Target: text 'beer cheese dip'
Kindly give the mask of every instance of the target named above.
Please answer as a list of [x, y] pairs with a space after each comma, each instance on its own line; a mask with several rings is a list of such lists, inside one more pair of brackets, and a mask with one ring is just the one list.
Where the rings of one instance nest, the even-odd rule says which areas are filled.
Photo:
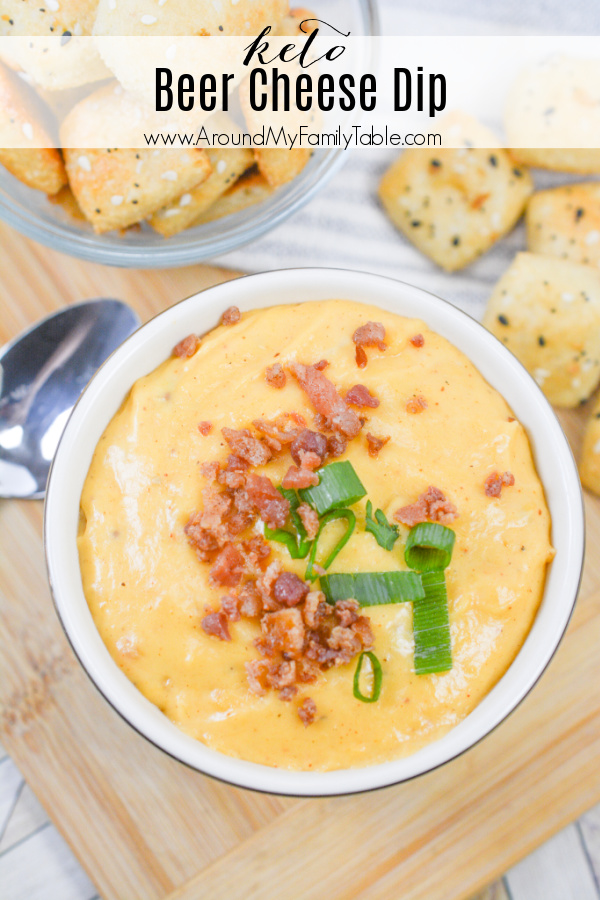
[[98, 443], [82, 493], [79, 551], [84, 590], [96, 625], [112, 656], [131, 681], [183, 731], [226, 755], [282, 768], [323, 771], [380, 763], [410, 754], [445, 734], [475, 707], [509, 667], [528, 634], [543, 593], [547, 564], [551, 561], [550, 518], [525, 431], [507, 405], [461, 352], [419, 321], [340, 299], [239, 312], [231, 307], [218, 327], [201, 338], [183, 335], [171, 358], [136, 382]]

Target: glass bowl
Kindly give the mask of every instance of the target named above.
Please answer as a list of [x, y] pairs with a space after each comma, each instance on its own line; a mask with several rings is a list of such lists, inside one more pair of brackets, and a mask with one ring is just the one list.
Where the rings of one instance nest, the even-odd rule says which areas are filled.
[[[42, 192], [27, 188], [0, 165], [0, 218], [25, 235], [53, 249], [94, 262], [124, 267], [159, 268], [189, 265], [230, 251], [257, 238], [286, 219], [307, 202], [343, 164], [346, 151], [340, 147], [316, 151], [300, 175], [261, 204], [216, 221], [190, 228], [170, 238], [164, 238], [144, 223], [138, 228], [121, 233], [114, 231], [100, 235], [95, 234], [88, 223], [74, 220], [60, 204], [52, 203]], [[318, 0], [315, 4], [317, 14], [337, 28], [355, 36], [379, 34], [377, 0]]]

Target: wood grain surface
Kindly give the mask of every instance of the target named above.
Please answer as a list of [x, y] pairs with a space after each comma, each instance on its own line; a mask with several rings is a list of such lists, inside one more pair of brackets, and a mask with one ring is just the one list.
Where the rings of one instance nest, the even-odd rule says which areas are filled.
[[[518, 710], [490, 736], [459, 759], [410, 783], [360, 796], [317, 800], [272, 797], [229, 787], [190, 770], [165, 756], [130, 729], [99, 695], [78, 664], [63, 635], [49, 598], [42, 547], [42, 503], [0, 500], [0, 739], [88, 872], [104, 900], [252, 900], [275, 894], [287, 900], [391, 900], [462, 900], [482, 888], [544, 840], [600, 800], [600, 695], [595, 658], [600, 638], [600, 502], [587, 495], [588, 552], [580, 598], [567, 635], [544, 677]], [[183, 297], [233, 276], [232, 272], [197, 266], [178, 270], [146, 272], [112, 269], [73, 260], [34, 244], [0, 224], [0, 341], [8, 340], [41, 316], [70, 302], [96, 296], [114, 296], [130, 302], [144, 319]], [[584, 411], [560, 415], [574, 446], [580, 440]]]

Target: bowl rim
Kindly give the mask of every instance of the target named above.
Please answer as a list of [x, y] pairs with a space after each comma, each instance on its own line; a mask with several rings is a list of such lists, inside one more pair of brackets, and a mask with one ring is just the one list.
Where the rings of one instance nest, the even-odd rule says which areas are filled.
[[[469, 314], [428, 291], [390, 277], [343, 269], [317, 267], [279, 270], [244, 276], [212, 287], [184, 299], [154, 316], [132, 335], [106, 360], [78, 399], [61, 438], [50, 472], [44, 517], [44, 543], [51, 594], [61, 626], [82, 667], [99, 692], [131, 727], [160, 749], [191, 768], [235, 786], [291, 796], [321, 797], [355, 793], [382, 788], [417, 777], [455, 759], [487, 736], [511, 714], [535, 686], [552, 659], [569, 624], [581, 582], [585, 545], [583, 494], [571, 448], [557, 417], [534, 379], [508, 349]], [[541, 459], [545, 466], [557, 466], [572, 489], [562, 496], [569, 512], [568, 547], [560, 550], [561, 572], [555, 577], [568, 584], [567, 598], [554, 601], [558, 618], [550, 644], [537, 653], [524, 684], [517, 688], [511, 686], [509, 699], [500, 703], [500, 712], [489, 711], [490, 701], [522, 658], [538, 623], [557, 568], [556, 558], [547, 571], [542, 603], [526, 640], [504, 675], [471, 713], [447, 734], [411, 756], [376, 765], [323, 772], [302, 772], [265, 766], [226, 756], [182, 733], [133, 687], [101, 644], [112, 666], [136, 694], [137, 700], [115, 694], [115, 686], [98, 675], [107, 667], [99, 666], [75, 630], [59, 564], [60, 546], [55, 525], [61, 514], [61, 482], [70, 470], [66, 462], [70, 450], [68, 443], [79, 419], [79, 432], [98, 391], [98, 385], [112, 376], [118, 380], [119, 371], [129, 356], [138, 359], [162, 320], [175, 320], [185, 304], [195, 315], [209, 317], [213, 308], [222, 311], [236, 299], [234, 294], [273, 293], [281, 280], [292, 280], [299, 292], [319, 291], [323, 282], [347, 281], [338, 297], [354, 289], [371, 297], [358, 302], [378, 304], [377, 286], [405, 293], [393, 312], [411, 317], [416, 314], [398, 307], [418, 301], [427, 302], [427, 313], [421, 316], [433, 330], [443, 333], [430, 318], [438, 309], [457, 326], [465, 326], [486, 351], [492, 348], [496, 357], [503, 359], [529, 398], [535, 399], [541, 416], [534, 436], [526, 426], [537, 469], [549, 505], [547, 485], [539, 471]], [[486, 711], [473, 739], [447, 742], [465, 722], [472, 720], [485, 704]], [[156, 715], [148, 717], [133, 707], [137, 704], [152, 708]], [[466, 349], [459, 347], [488, 382], [488, 378]], [[436, 755], [435, 748], [452, 743], [451, 752]], [[509, 401], [501, 387], [491, 384], [514, 407], [514, 397]], [[163, 360], [170, 350], [172, 344], [165, 338]], [[78, 565], [79, 591], [91, 620], [81, 585]], [[121, 391], [118, 403], [131, 387], [130, 381]], [[101, 425], [100, 435], [112, 417], [113, 412]], [[556, 518], [552, 514], [552, 529], [554, 534]], [[257, 308], [251, 301], [245, 309]], [[547, 430], [556, 441], [548, 440]], [[156, 716], [162, 720], [156, 728]]]

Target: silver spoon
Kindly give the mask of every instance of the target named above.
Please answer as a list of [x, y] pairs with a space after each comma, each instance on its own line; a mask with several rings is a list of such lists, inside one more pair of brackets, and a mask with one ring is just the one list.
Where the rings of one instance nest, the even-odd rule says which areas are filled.
[[138, 315], [121, 301], [110, 299], [97, 299], [69, 306], [47, 317], [0, 349], [0, 498], [44, 498], [50, 465], [70, 412], [81, 392], [101, 364], [141, 324]]

